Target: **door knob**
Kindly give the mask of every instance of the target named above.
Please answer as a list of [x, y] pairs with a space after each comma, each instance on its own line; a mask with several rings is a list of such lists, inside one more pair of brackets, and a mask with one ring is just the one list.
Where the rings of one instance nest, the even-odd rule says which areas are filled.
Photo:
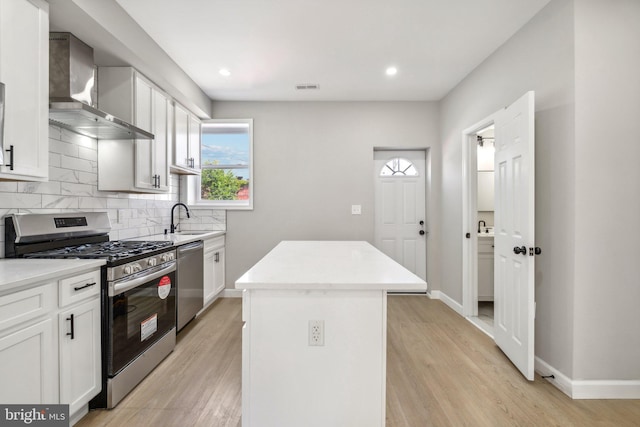
[[423, 226], [424, 225], [424, 221], [422, 219], [420, 222], [419, 220], [419, 225]]
[[425, 233], [425, 231], [424, 230], [420, 230], [419, 233], [420, 235], [424, 235]]
[[515, 246], [513, 250], [516, 255], [521, 254], [526, 256], [527, 248], [524, 246], [519, 247]]

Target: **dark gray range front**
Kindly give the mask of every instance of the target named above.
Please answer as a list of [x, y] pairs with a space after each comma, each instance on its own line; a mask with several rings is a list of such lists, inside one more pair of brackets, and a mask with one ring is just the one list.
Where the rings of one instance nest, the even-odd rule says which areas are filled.
[[112, 408], [123, 398], [174, 349], [176, 340], [176, 252], [169, 241], [109, 241], [110, 222], [105, 211], [55, 214], [14, 214], [5, 218], [5, 256], [31, 258], [102, 258], [107, 262], [102, 275], [102, 345], [103, 385], [102, 392], [90, 402], [90, 408]]

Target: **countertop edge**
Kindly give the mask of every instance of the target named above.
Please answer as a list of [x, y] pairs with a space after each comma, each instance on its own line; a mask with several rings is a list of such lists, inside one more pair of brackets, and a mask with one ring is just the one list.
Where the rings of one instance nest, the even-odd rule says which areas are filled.
[[[104, 259], [81, 260], [77, 259], [44, 259], [40, 260], [28, 259], [4, 258], [0, 260], [0, 270], [3, 278], [0, 282], [0, 294], [11, 292], [36, 284], [52, 280], [57, 280], [60, 278], [100, 267], [107, 263]], [[25, 271], [24, 265], [28, 265], [30, 267]], [[20, 269], [19, 273], [11, 270]], [[49, 264], [44, 267], [43, 264]]]

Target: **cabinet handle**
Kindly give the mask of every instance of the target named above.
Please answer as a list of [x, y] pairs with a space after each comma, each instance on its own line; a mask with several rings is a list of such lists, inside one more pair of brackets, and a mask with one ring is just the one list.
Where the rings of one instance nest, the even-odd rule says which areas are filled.
[[161, 176], [159, 175], [157, 175], [157, 188], [160, 188]]
[[5, 150], [5, 151], [9, 153], [9, 163], [5, 165], [5, 166], [9, 168], [9, 170], [14, 170], [14, 146], [10, 144], [10, 148]]
[[214, 254], [215, 256], [214, 260], [217, 264], [220, 261], [219, 252], [217, 252]]
[[70, 321], [71, 331], [66, 334], [66, 335], [70, 336], [73, 341], [74, 337], [74, 315], [72, 314], [65, 320]]
[[78, 291], [82, 289], [83, 289], [96, 285], [96, 282], [91, 282], [93, 283], [88, 283], [82, 286], [76, 287], [74, 287], [74, 291]]

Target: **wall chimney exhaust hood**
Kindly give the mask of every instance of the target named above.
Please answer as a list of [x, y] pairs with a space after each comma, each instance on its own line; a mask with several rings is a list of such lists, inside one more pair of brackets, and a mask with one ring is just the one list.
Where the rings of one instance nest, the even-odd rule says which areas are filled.
[[102, 111], [96, 108], [96, 95], [95, 68], [93, 60], [93, 49], [69, 33], [51, 32], [50, 37], [49, 74], [49, 94], [50, 98], [49, 123], [92, 138], [117, 140], [148, 139], [154, 139], [154, 135], [112, 115]]

